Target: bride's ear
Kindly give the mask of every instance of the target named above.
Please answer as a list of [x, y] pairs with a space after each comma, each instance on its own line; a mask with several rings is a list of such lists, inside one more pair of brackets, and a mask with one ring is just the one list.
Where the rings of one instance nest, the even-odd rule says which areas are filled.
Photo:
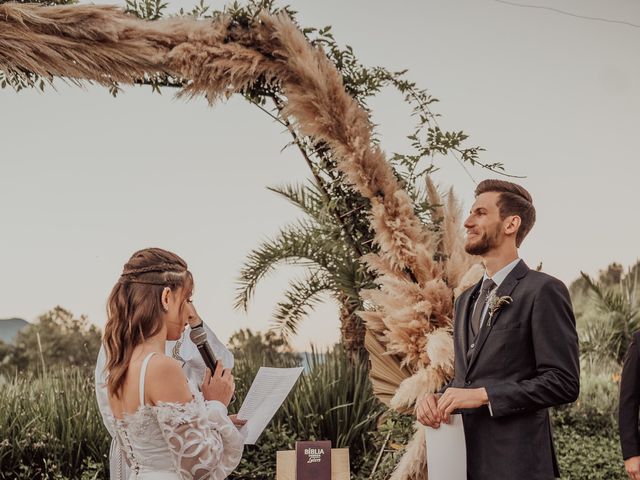
[[164, 312], [168, 312], [169, 308], [169, 297], [171, 293], [171, 289], [168, 287], [164, 287], [164, 288], [161, 295], [161, 305]]

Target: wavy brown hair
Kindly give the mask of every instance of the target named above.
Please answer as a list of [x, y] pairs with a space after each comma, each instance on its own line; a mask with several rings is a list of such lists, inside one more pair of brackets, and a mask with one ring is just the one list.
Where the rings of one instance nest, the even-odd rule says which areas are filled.
[[[149, 248], [135, 252], [125, 265], [121, 276], [113, 288], [107, 302], [107, 322], [105, 327], [103, 340], [106, 351], [107, 386], [109, 394], [117, 397], [121, 395], [124, 383], [134, 348], [163, 329], [161, 298], [165, 286], [175, 290], [183, 287], [183, 299], [190, 298], [193, 288], [193, 279], [185, 261], [174, 253], [158, 248]], [[184, 301], [180, 308], [184, 308]]]

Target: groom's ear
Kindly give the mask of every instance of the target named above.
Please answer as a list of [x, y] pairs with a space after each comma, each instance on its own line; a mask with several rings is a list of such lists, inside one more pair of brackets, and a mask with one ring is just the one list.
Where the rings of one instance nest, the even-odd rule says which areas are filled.
[[520, 227], [522, 221], [520, 216], [516, 215], [513, 215], [508, 217], [506, 222], [504, 226], [504, 230], [505, 234], [510, 235], [515, 235], [518, 231]]

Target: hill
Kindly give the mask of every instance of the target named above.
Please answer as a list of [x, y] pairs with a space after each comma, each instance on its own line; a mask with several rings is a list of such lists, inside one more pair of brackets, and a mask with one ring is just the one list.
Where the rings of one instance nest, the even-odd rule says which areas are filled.
[[0, 319], [0, 341], [7, 343], [12, 343], [16, 336], [18, 332], [28, 324], [26, 320], [18, 318], [13, 318], [9, 319]]

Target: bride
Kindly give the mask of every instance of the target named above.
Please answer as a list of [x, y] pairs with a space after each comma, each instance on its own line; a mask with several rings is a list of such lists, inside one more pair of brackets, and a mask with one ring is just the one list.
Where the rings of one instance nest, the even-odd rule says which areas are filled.
[[107, 307], [108, 320], [104, 332], [108, 400], [112, 425], [131, 472], [129, 480], [223, 479], [232, 472], [241, 460], [244, 438], [227, 414], [227, 408], [235, 388], [233, 375], [219, 363], [213, 374], [208, 369], [199, 390], [185, 375], [180, 364], [174, 359], [165, 355], [165, 341], [179, 339], [195, 310], [191, 306], [193, 280], [185, 262], [174, 253], [154, 248], [134, 252], [109, 297]]

